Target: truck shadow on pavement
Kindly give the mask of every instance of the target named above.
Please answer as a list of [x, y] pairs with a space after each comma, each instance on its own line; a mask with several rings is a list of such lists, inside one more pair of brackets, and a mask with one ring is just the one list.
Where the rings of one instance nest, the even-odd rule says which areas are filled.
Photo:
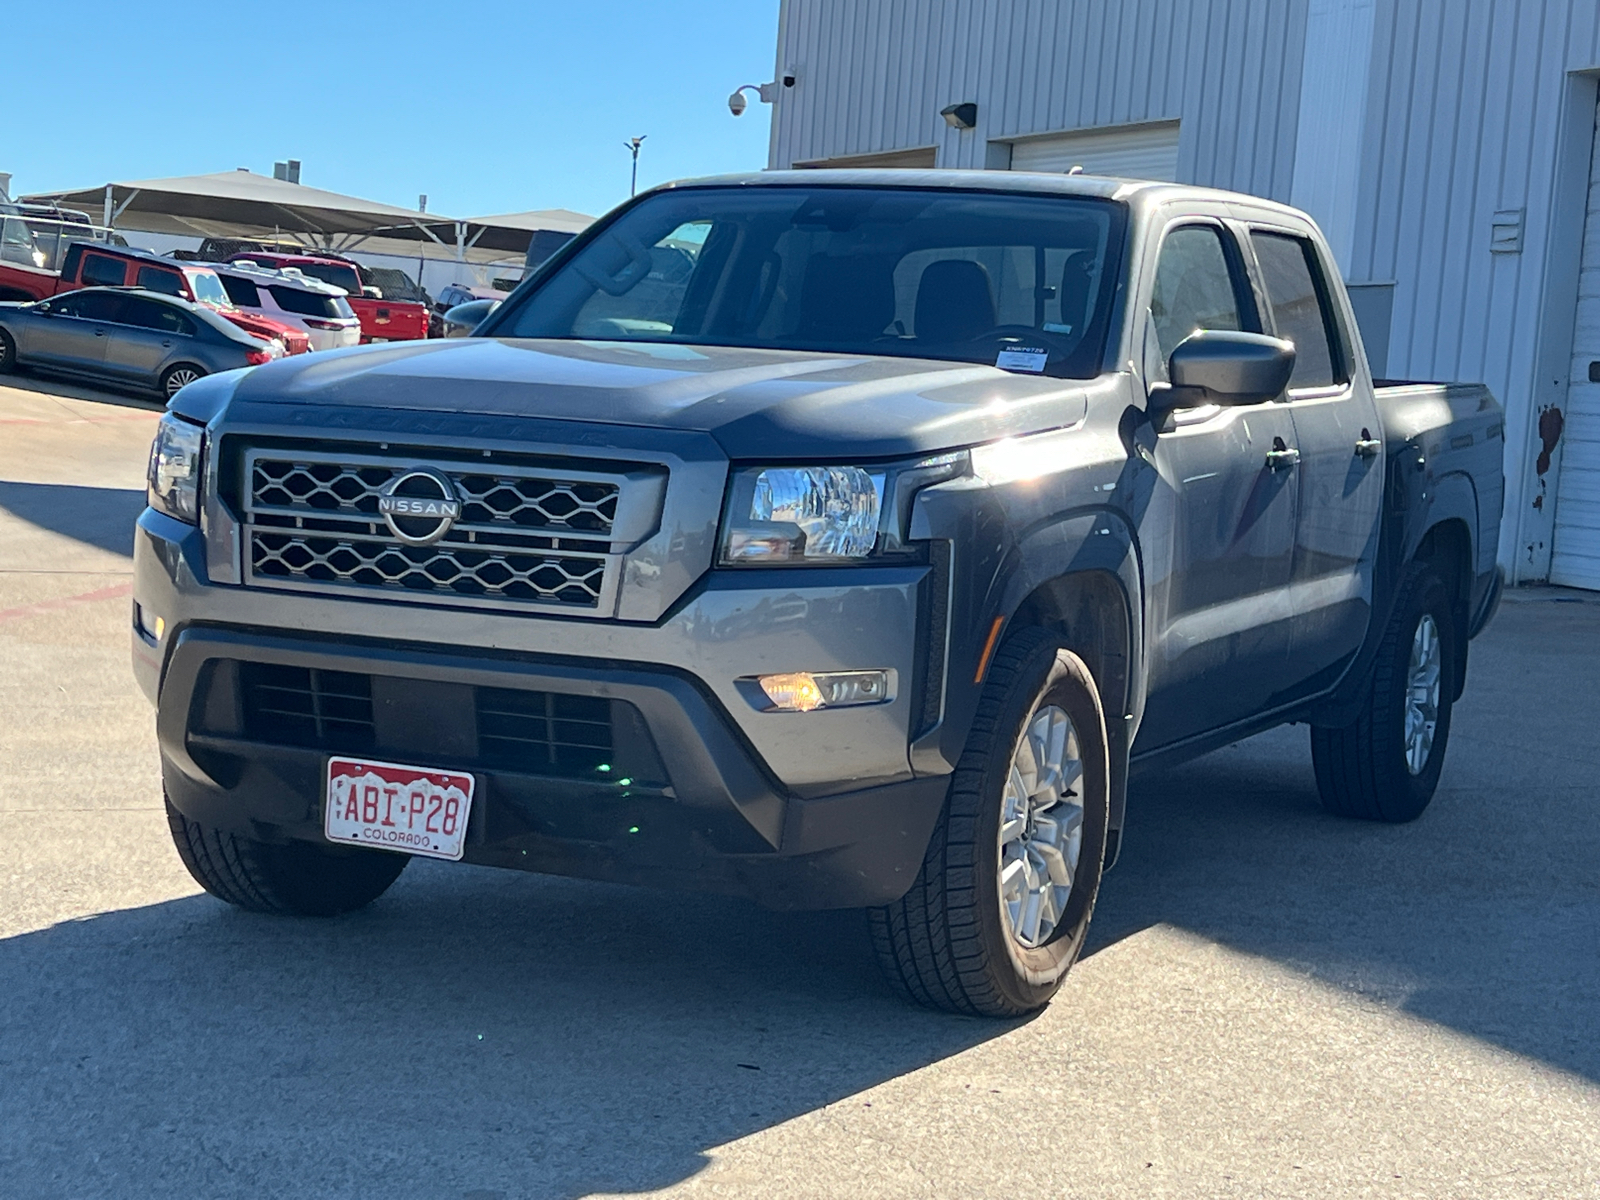
[[700, 1172], [710, 1148], [833, 1103], [862, 1104], [856, 1093], [1005, 1033], [1015, 1025], [945, 1016], [905, 1007], [879, 983], [858, 913], [776, 916], [737, 902], [419, 862], [369, 911], [330, 921], [291, 921], [240, 914], [202, 896], [97, 916], [0, 941], [0, 1075], [14, 1083], [0, 1089], [0, 1179], [48, 1181], [65, 1195], [220, 1195], [562, 1197], [659, 1189]]
[[146, 503], [143, 490], [55, 484], [0, 481], [0, 509], [25, 522], [89, 545], [131, 558], [133, 553], [134, 526]]

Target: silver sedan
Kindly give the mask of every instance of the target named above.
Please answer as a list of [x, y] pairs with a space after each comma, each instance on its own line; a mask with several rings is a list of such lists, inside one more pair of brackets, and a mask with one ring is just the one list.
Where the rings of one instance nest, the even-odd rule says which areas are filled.
[[0, 303], [0, 374], [25, 366], [172, 396], [184, 385], [207, 374], [264, 363], [282, 354], [278, 345], [253, 337], [206, 308], [177, 297], [139, 289], [88, 288], [28, 304]]

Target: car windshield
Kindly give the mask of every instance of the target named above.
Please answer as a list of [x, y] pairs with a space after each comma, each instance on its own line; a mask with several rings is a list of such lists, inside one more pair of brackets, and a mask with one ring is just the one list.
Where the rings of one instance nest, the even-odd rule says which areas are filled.
[[330, 263], [306, 262], [295, 265], [302, 274], [331, 285], [345, 289], [348, 294], [359, 296], [361, 293], [361, 285], [355, 270], [348, 266]]
[[976, 362], [1069, 377], [1093, 377], [1100, 368], [1125, 220], [1123, 205], [1093, 198], [887, 188], [755, 187], [678, 189], [651, 196], [620, 216], [493, 323], [490, 336], [677, 343], [903, 356]]
[[226, 310], [234, 309], [234, 305], [217, 274], [212, 271], [188, 271], [188, 279], [198, 302]]

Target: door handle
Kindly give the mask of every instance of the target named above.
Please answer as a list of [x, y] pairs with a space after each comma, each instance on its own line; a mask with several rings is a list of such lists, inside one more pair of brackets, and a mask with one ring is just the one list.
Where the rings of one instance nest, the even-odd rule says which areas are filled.
[[1360, 437], [1355, 444], [1355, 452], [1358, 457], [1369, 458], [1377, 456], [1381, 449], [1381, 441], [1373, 437], [1367, 428], [1362, 428]]
[[106, 336], [106, 331], [102, 329], [96, 329], [94, 332], [94, 336], [98, 337], [102, 337]]
[[1281, 437], [1275, 437], [1273, 447], [1266, 455], [1267, 466], [1274, 471], [1286, 469], [1298, 465], [1300, 461], [1300, 454], [1298, 450], [1286, 446]]
[[170, 348], [173, 343], [169, 340], [164, 340], [160, 343], [163, 348]]

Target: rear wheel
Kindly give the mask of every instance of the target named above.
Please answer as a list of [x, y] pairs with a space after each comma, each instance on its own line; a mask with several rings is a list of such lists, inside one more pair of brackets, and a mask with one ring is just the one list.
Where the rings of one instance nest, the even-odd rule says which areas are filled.
[[1002, 1017], [1023, 1015], [1048, 1003], [1083, 947], [1104, 863], [1109, 799], [1107, 740], [1098, 692], [1086, 666], [1046, 630], [1029, 629], [1012, 636], [995, 657], [974, 724], [917, 879], [902, 900], [870, 913], [875, 948], [890, 983], [917, 1003], [950, 1011]]
[[160, 389], [164, 397], [170, 400], [182, 387], [199, 379], [207, 373], [204, 369], [193, 364], [180, 363], [169, 368], [162, 375], [160, 381]]
[[300, 842], [270, 844], [206, 826], [190, 819], [165, 801], [169, 827], [179, 856], [195, 880], [211, 895], [248, 911], [297, 916], [332, 916], [360, 909], [380, 896], [396, 880], [409, 861], [409, 856], [389, 852]]
[[1413, 563], [1403, 576], [1395, 610], [1384, 633], [1360, 716], [1344, 727], [1311, 727], [1312, 756], [1319, 792], [1326, 809], [1341, 816], [1396, 823], [1417, 819], [1430, 803], [1440, 776], [1450, 730], [1456, 666], [1452, 649], [1456, 643], [1453, 612], [1445, 586], [1431, 567]]
[[7, 374], [13, 372], [16, 367], [16, 350], [15, 341], [7, 331], [0, 329], [0, 374]]

